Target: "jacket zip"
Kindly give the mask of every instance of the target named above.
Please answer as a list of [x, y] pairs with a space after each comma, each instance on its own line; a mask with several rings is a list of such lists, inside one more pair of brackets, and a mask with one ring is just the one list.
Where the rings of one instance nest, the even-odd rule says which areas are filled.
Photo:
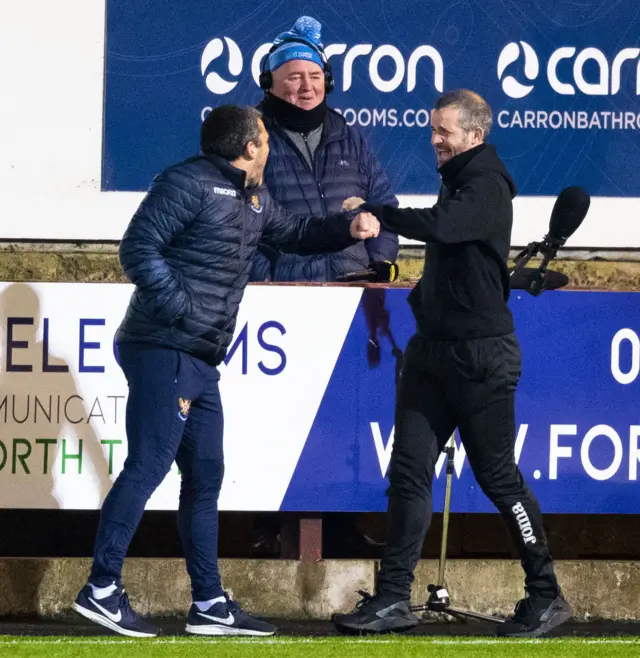
[[[313, 175], [314, 181], [315, 181], [320, 199], [324, 217], [327, 217], [327, 209], [325, 201], [325, 197], [322, 191], [316, 176], [316, 166], [315, 168], [317, 154], [321, 145], [319, 143], [315, 154], [312, 153], [308, 142], [307, 136], [305, 133], [303, 137], [307, 150], [311, 164], [310, 168]], [[330, 278], [329, 264], [330, 258], [324, 258], [325, 266], [325, 278], [328, 282]]]
[[[242, 217], [242, 229], [240, 247], [240, 251], [238, 263], [238, 269], [236, 275], [236, 281], [242, 269], [245, 246], [247, 207], [246, 190], [240, 193], [242, 201], [241, 207]], [[236, 286], [231, 286], [227, 294], [225, 302], [225, 312], [228, 319], [221, 331], [226, 331], [234, 319], [230, 317], [229, 310], [230, 297]]]
[[[316, 165], [318, 153], [326, 146], [326, 123], [323, 129], [322, 137], [314, 155], [311, 152], [306, 135], [302, 135], [308, 152], [311, 164], [308, 163], [302, 152], [297, 146], [289, 137], [285, 131], [280, 129], [275, 123], [273, 128], [278, 131], [283, 138], [293, 149], [299, 156], [302, 161], [303, 165], [311, 174], [315, 182], [321, 203], [323, 217], [327, 217], [327, 209], [325, 199], [316, 176]], [[329, 264], [330, 258], [324, 258], [325, 264], [325, 280], [330, 281], [330, 268]], [[329, 257], [329, 254], [324, 255]]]
[[311, 164], [309, 164], [303, 154], [294, 142], [289, 137], [285, 132], [281, 132], [283, 137], [298, 154], [303, 163], [304, 167], [311, 173], [315, 181], [324, 216], [327, 216], [327, 210], [325, 202], [325, 197], [316, 178], [316, 169], [314, 165], [318, 153], [324, 146], [324, 134], [316, 150], [316, 155], [314, 156], [311, 152], [306, 135], [303, 135], [303, 139], [305, 143]]

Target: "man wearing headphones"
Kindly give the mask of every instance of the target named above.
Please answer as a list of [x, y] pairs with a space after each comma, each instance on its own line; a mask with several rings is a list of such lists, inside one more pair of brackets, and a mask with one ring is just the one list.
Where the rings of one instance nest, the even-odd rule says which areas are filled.
[[[321, 40], [321, 24], [313, 17], [301, 16], [291, 30], [278, 35], [263, 62], [260, 84], [266, 95], [258, 107], [269, 135], [270, 153], [264, 174], [264, 181], [272, 197], [289, 212], [315, 216], [340, 212], [343, 202], [350, 197], [358, 197], [374, 204], [399, 206], [377, 157], [355, 127], [349, 126], [339, 113], [327, 107], [325, 95], [333, 90], [334, 82], [330, 64], [327, 60]], [[379, 236], [330, 255], [301, 256], [281, 253], [261, 243], [254, 256], [251, 281], [277, 281], [333, 282], [338, 275], [367, 269], [371, 261], [397, 261], [399, 236], [381, 229]], [[264, 513], [254, 527], [253, 552], [254, 557], [269, 557], [278, 553], [279, 517]], [[357, 541], [365, 537], [359, 534]]]
[[[321, 40], [321, 24], [314, 18], [303, 16], [298, 19], [292, 29], [279, 35], [264, 61], [259, 83], [266, 95], [259, 106], [270, 138], [270, 155], [265, 171], [265, 183], [272, 197], [291, 213], [319, 216], [340, 212], [343, 202], [350, 197], [358, 197], [372, 204], [397, 206], [398, 202], [377, 158], [366, 141], [354, 127], [348, 126], [341, 115], [326, 106], [326, 96], [334, 87], [330, 64], [326, 58]], [[398, 236], [382, 230], [379, 236], [334, 254], [306, 257], [279, 253], [262, 245], [254, 258], [252, 281], [333, 281], [341, 274], [366, 269], [371, 261], [395, 261], [398, 253]]]

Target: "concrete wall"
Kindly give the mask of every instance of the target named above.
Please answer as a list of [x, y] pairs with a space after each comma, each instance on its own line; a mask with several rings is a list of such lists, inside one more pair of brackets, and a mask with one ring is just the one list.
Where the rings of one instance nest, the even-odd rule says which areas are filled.
[[[377, 562], [358, 560], [304, 562], [286, 560], [221, 560], [224, 587], [248, 610], [268, 617], [303, 619], [329, 619], [333, 613], [350, 610], [358, 599], [357, 589], [373, 591]], [[90, 564], [87, 559], [29, 560], [6, 560], [0, 560], [0, 616], [40, 615], [47, 617], [62, 617], [72, 614], [70, 607], [80, 588], [85, 584]], [[640, 620], [640, 564], [632, 561], [603, 562], [558, 561], [557, 570], [565, 595], [572, 605], [576, 622], [603, 619], [614, 621]], [[501, 617], [511, 614], [515, 603], [522, 595], [522, 571], [517, 561], [484, 561], [452, 560], [447, 563], [446, 584], [454, 606]], [[159, 616], [184, 616], [191, 602], [188, 577], [182, 560], [151, 560], [137, 559], [126, 561], [123, 578], [132, 603], [140, 614]], [[433, 559], [419, 562], [416, 574], [413, 603], [425, 603], [428, 585], [436, 580], [438, 564]], [[430, 612], [426, 618], [443, 619]]]

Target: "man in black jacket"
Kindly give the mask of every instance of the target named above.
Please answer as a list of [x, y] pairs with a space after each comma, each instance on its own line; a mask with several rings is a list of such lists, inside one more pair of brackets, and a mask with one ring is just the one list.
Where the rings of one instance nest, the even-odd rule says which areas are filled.
[[419, 622], [409, 608], [413, 574], [432, 515], [432, 485], [435, 463], [456, 426], [481, 489], [501, 512], [518, 547], [525, 574], [526, 597], [517, 604], [514, 616], [497, 629], [500, 636], [540, 636], [571, 617], [571, 608], [560, 592], [546, 539], [538, 502], [524, 481], [514, 458], [515, 426], [514, 396], [521, 371], [521, 355], [508, 302], [509, 288], [508, 257], [512, 225], [512, 201], [517, 188], [492, 145], [484, 143], [492, 123], [491, 109], [480, 96], [468, 90], [455, 90], [439, 98], [432, 113], [432, 140], [442, 184], [436, 206], [422, 210], [360, 206], [376, 215], [384, 227], [405, 237], [426, 242], [426, 257], [423, 275], [408, 299], [417, 321], [417, 332], [408, 343], [397, 401], [394, 442], [389, 474], [388, 538], [377, 582], [376, 596], [366, 596], [353, 613], [333, 617], [338, 630], [377, 632], [408, 629]]
[[124, 558], [149, 498], [162, 482], [175, 461], [182, 473], [178, 525], [192, 588], [192, 602], [185, 630], [198, 635], [273, 635], [275, 627], [250, 616], [223, 592], [217, 561], [218, 515], [217, 505], [224, 472], [223, 445], [223, 416], [218, 369], [232, 340], [239, 306], [249, 279], [254, 252], [261, 241], [284, 251], [309, 254], [336, 251], [379, 234], [379, 221], [365, 212], [353, 211], [325, 219], [290, 215], [274, 202], [263, 185], [263, 173], [269, 150], [268, 136], [258, 111], [252, 108], [222, 106], [213, 110], [201, 126], [201, 154], [169, 168], [155, 178], [120, 243], [120, 261], [135, 289], [116, 337], [119, 359], [129, 387], [126, 414], [128, 457], [102, 507], [89, 580], [72, 607], [85, 617], [120, 634], [135, 637], [153, 637], [157, 631], [134, 613], [122, 586], [121, 575]]

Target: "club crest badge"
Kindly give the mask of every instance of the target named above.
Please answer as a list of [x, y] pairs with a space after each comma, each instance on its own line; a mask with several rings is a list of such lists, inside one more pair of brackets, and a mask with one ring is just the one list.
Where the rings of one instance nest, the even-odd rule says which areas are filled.
[[186, 421], [190, 408], [191, 404], [191, 400], [185, 400], [180, 397], [178, 401], [179, 403], [179, 409], [178, 416], [182, 421]]
[[252, 194], [250, 201], [250, 206], [253, 211], [259, 214], [262, 212], [263, 208], [258, 194]]

